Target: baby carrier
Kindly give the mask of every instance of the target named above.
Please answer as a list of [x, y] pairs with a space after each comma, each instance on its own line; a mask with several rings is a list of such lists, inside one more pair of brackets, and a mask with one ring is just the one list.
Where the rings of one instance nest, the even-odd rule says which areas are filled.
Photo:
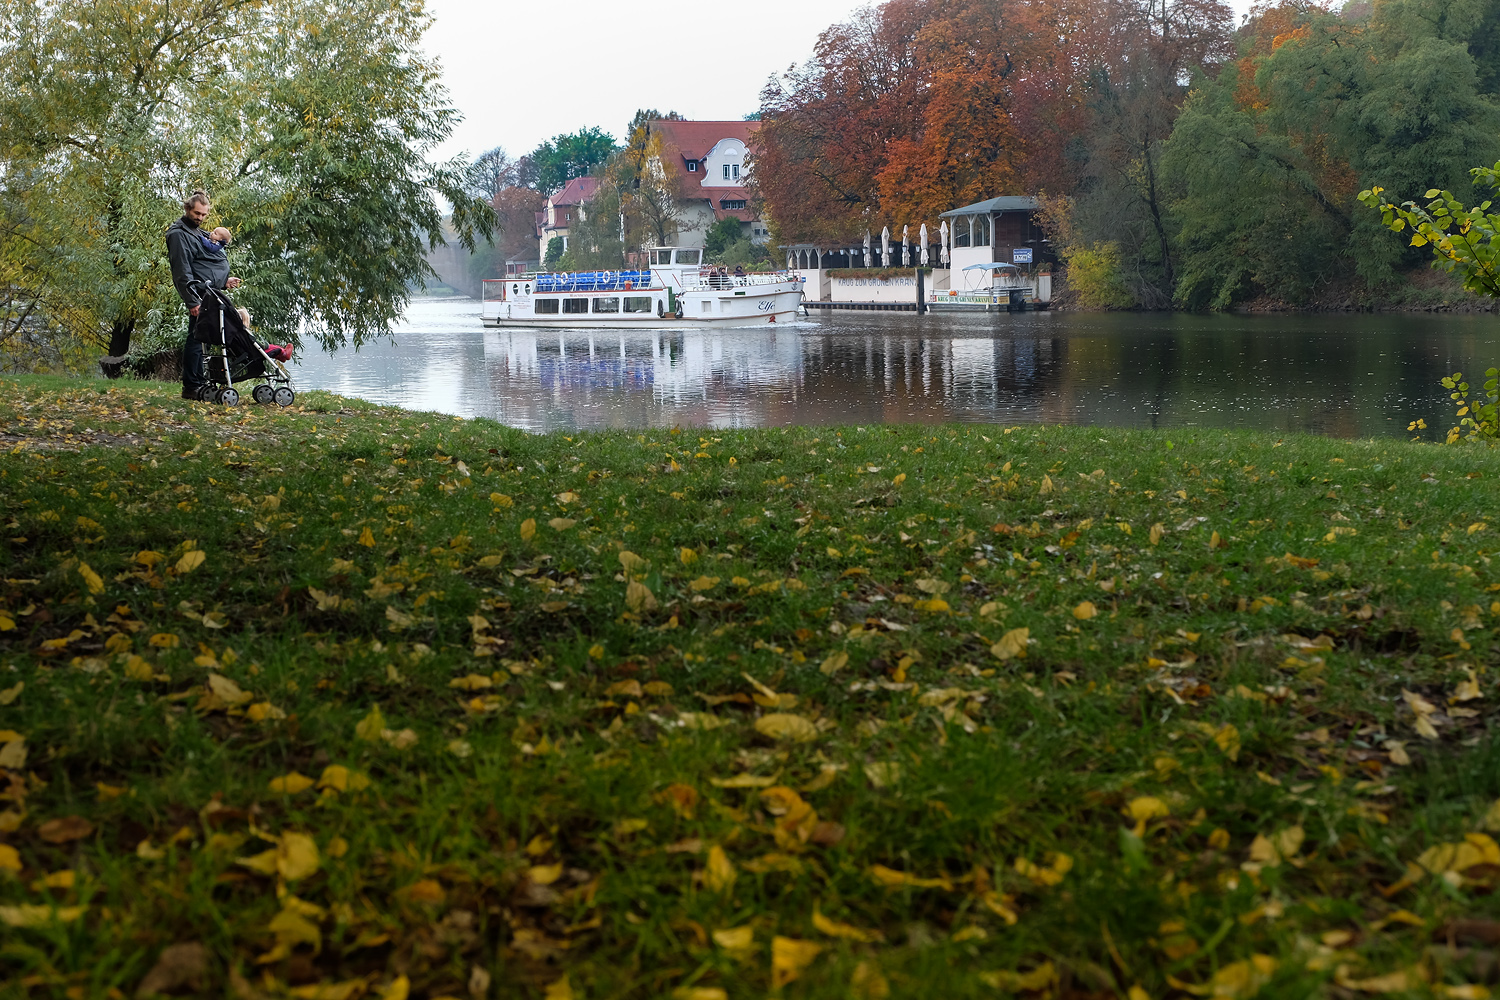
[[234, 387], [235, 383], [256, 380], [251, 394], [256, 403], [290, 406], [295, 398], [290, 375], [279, 359], [271, 357], [251, 335], [230, 299], [221, 290], [199, 287], [204, 294], [194, 336], [204, 347], [204, 374], [208, 382], [197, 392], [200, 399], [230, 406], [238, 405], [240, 394]]

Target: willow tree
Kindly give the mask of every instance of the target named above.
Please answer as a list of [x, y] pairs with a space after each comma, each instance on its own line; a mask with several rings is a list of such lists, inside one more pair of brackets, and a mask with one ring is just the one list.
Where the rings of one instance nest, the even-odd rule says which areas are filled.
[[226, 224], [237, 234], [232, 266], [247, 282], [237, 298], [254, 311], [265, 334], [285, 338], [311, 335], [329, 349], [384, 334], [404, 306], [411, 288], [430, 274], [423, 253], [444, 239], [438, 197], [452, 204], [455, 237], [467, 247], [493, 235], [494, 212], [467, 189], [464, 163], [429, 163], [428, 153], [449, 135], [458, 118], [438, 81], [438, 69], [417, 48], [429, 19], [420, 0], [156, 0], [0, 0], [0, 283], [78, 342], [122, 355], [133, 338], [155, 347], [181, 342], [184, 315], [171, 284], [163, 237], [186, 192], [203, 187], [215, 200], [214, 224]]

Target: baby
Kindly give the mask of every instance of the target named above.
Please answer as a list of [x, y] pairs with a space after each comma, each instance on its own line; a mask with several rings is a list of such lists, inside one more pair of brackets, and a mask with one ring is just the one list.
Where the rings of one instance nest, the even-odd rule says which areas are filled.
[[[286, 362], [292, 360], [292, 344], [280, 345], [268, 342], [263, 349], [265, 354], [274, 360]], [[242, 307], [236, 310], [247, 332], [251, 331], [251, 312], [247, 309]]]

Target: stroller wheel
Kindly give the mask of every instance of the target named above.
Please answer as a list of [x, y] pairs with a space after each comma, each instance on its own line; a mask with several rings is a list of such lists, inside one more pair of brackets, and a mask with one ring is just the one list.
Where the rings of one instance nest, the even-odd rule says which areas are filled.
[[233, 407], [238, 405], [240, 398], [238, 391], [231, 387], [225, 387], [218, 395], [218, 402], [228, 407]]
[[254, 387], [252, 391], [252, 397], [255, 402], [261, 404], [268, 404], [272, 402], [274, 398], [274, 392], [271, 386], [264, 384], [259, 384]]
[[199, 401], [209, 401], [212, 397], [211, 393], [215, 391], [216, 387], [212, 385], [201, 385], [196, 391], [196, 396]]
[[284, 407], [289, 406], [293, 403], [295, 396], [291, 389], [284, 387], [278, 387], [274, 392], [274, 401], [279, 405]]

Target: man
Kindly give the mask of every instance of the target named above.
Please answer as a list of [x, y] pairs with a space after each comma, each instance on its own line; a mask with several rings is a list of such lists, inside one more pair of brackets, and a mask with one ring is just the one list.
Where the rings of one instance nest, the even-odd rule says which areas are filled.
[[233, 290], [241, 284], [240, 279], [229, 274], [229, 262], [222, 244], [210, 238], [201, 228], [211, 209], [211, 203], [205, 192], [197, 190], [183, 203], [184, 215], [167, 229], [166, 239], [173, 282], [189, 313], [189, 328], [182, 361], [183, 399], [199, 399], [199, 392], [208, 384], [205, 376], [202, 346], [194, 336], [202, 305], [199, 285], [205, 285], [214, 289]]

